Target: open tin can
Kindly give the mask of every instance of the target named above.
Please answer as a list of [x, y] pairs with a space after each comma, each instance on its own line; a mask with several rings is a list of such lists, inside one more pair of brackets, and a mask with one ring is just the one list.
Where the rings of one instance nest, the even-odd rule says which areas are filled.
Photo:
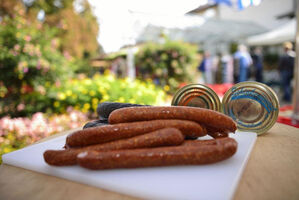
[[220, 100], [218, 96], [212, 89], [207, 86], [200, 84], [190, 84], [183, 87], [176, 92], [172, 100], [172, 101], [171, 105], [178, 106], [184, 106], [199, 107], [213, 110], [221, 112], [221, 104]]
[[279, 104], [278, 97], [272, 89], [266, 85], [258, 82], [246, 81], [248, 82], [242, 82], [235, 85], [226, 92], [224, 96], [222, 101], [222, 105], [223, 113], [230, 116], [237, 124], [238, 130], [251, 132], [255, 132], [260, 135], [268, 131], [275, 123], [278, 117], [279, 109]]

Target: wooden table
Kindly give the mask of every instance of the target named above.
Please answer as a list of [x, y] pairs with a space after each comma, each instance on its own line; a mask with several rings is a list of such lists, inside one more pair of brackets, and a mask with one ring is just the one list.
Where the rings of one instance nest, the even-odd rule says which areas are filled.
[[[268, 133], [258, 137], [258, 138], [235, 194], [234, 199], [265, 200], [285, 199], [289, 200], [294, 199], [299, 199], [299, 129], [282, 124], [276, 123], [272, 129]], [[0, 167], [0, 199], [31, 199], [29, 200], [38, 199], [92, 199], [136, 199], [136, 198], [81, 184], [58, 178], [23, 169], [3, 164]]]

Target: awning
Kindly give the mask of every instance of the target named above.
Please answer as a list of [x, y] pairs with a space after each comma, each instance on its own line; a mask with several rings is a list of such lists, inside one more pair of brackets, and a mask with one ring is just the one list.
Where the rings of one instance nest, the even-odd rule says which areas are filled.
[[260, 46], [267, 45], [271, 45], [280, 44], [289, 41], [295, 41], [296, 25], [296, 19], [294, 19], [290, 21], [282, 26], [271, 31], [265, 33], [252, 36], [251, 36], [247, 38], [247, 44], [251, 46], [255, 46], [259, 45]]
[[266, 32], [268, 30], [259, 25], [252, 22], [243, 22], [230, 20], [212, 19], [208, 19], [201, 25], [196, 25], [188, 27], [184, 29], [172, 28], [167, 28], [159, 26], [149, 25], [145, 28], [143, 32], [137, 37], [137, 43], [143, 43], [149, 41], [154, 41], [158, 42], [162, 31], [167, 30], [167, 36], [172, 40], [181, 40], [189, 43], [198, 44], [201, 49], [209, 51], [211, 54], [215, 54], [219, 52], [226, 53], [224, 52], [229, 52], [230, 44], [233, 42], [244, 43], [248, 36], [254, 35]]

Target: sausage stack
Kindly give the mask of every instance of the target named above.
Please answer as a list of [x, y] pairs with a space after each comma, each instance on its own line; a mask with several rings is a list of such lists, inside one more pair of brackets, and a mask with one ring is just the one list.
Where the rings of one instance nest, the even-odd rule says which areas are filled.
[[[229, 132], [235, 132], [236, 128], [235, 122], [229, 117], [218, 112], [202, 108], [175, 106], [158, 107], [150, 106], [145, 107], [132, 107], [122, 108], [115, 110], [108, 117], [109, 125], [89, 128], [77, 131], [67, 136], [66, 141], [66, 149], [62, 150], [48, 150], [44, 152], [44, 159], [48, 164], [56, 166], [62, 166], [79, 164], [80, 166], [91, 169], [135, 168], [140, 167], [208, 164], [224, 160], [234, 155], [237, 149], [237, 142], [232, 138], [227, 137]], [[197, 138], [207, 134], [215, 138], [210, 140], [186, 140], [186, 138]]]

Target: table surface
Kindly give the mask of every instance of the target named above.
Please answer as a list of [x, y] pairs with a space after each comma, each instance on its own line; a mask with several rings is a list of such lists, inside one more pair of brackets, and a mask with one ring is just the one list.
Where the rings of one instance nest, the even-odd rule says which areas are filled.
[[[299, 129], [278, 123], [276, 123], [267, 133], [258, 137], [242, 176], [234, 197], [235, 200], [242, 199], [268, 200], [283, 199], [299, 199]], [[118, 199], [131, 200], [137, 198], [105, 190], [55, 177], [8, 165], [2, 164], [0, 167], [0, 199], [46, 199], [100, 199]], [[70, 132], [65, 132], [43, 139], [46, 140], [63, 134], [67, 134]]]

